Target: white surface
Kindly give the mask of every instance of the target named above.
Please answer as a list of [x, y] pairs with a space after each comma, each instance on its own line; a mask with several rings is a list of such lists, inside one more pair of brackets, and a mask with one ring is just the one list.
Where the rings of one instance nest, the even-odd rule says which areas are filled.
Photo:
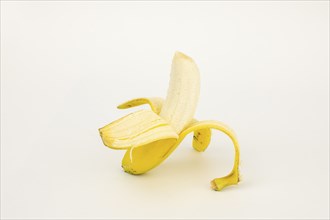
[[[258, 2], [122, 2], [2, 2], [1, 10], [1, 218], [234, 218], [329, 218], [329, 212], [329, 40], [329, 2], [284, 2], [280, 1]], [[166, 96], [172, 55], [177, 49], [195, 58], [201, 71], [201, 95], [196, 117], [200, 119], [216, 119], [229, 124], [237, 133], [241, 144], [243, 183], [220, 192], [210, 191], [209, 180], [227, 174], [233, 163], [233, 149], [227, 137], [216, 132], [211, 145], [204, 154], [192, 151], [191, 136], [158, 168], [143, 176], [132, 176], [123, 172], [120, 166], [124, 152], [111, 150], [103, 146], [98, 133], [98, 128], [134, 110], [116, 110], [116, 105], [128, 99], [143, 96]]]

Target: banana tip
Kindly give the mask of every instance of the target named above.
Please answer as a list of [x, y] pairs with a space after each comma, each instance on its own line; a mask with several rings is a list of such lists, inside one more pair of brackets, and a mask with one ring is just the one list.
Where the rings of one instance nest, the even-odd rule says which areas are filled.
[[183, 53], [179, 51], [176, 51], [174, 57], [175, 58], [177, 59], [178, 58], [189, 60], [192, 60], [192, 58]]
[[99, 128], [98, 130], [101, 137], [103, 136], [102, 128]]

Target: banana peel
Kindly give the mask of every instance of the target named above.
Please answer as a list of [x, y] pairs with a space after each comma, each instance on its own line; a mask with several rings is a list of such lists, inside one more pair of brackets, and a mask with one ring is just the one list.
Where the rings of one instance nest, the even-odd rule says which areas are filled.
[[146, 104], [150, 106], [151, 110], [142, 110], [132, 113], [101, 128], [99, 130], [103, 143], [110, 148], [120, 150], [127, 150], [122, 160], [122, 166], [125, 172], [132, 174], [143, 174], [156, 167], [164, 161], [179, 145], [182, 141], [189, 133], [194, 132], [192, 144], [194, 149], [199, 152], [205, 151], [211, 142], [212, 129], [220, 131], [228, 135], [232, 142], [235, 150], [235, 156], [234, 165], [231, 172], [224, 177], [216, 178], [211, 181], [211, 188], [217, 191], [219, 191], [228, 186], [237, 184], [240, 180], [239, 173], [239, 164], [240, 158], [239, 145], [236, 137], [233, 131], [228, 126], [221, 122], [211, 120], [209, 121], [199, 121], [193, 118], [197, 106], [199, 94], [199, 71], [194, 61], [186, 55], [180, 52], [176, 52], [173, 58], [172, 64], [170, 84], [167, 95], [165, 100], [159, 97], [143, 98], [138, 98], [127, 101], [117, 106], [118, 109], [126, 109]]

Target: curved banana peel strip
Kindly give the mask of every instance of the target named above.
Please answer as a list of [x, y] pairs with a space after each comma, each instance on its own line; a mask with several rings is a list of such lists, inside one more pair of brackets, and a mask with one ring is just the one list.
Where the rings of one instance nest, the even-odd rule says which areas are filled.
[[166, 99], [156, 97], [150, 98], [139, 98], [130, 100], [119, 105], [117, 108], [121, 109], [125, 109], [146, 104], [150, 106], [152, 111], [148, 110], [141, 110], [123, 117], [99, 129], [102, 140], [105, 145], [113, 149], [127, 149], [122, 161], [122, 166], [125, 171], [132, 174], [142, 174], [156, 167], [170, 155], [190, 132], [194, 132], [193, 145], [194, 149], [200, 152], [205, 151], [209, 144], [211, 139], [211, 129], [218, 130], [228, 135], [232, 140], [235, 150], [235, 159], [233, 169], [227, 176], [215, 179], [211, 181], [211, 185], [214, 190], [219, 191], [227, 186], [239, 183], [239, 146], [233, 131], [221, 122], [213, 121], [198, 121], [192, 117], [196, 110], [199, 94], [200, 81], [198, 68], [195, 62], [188, 56], [180, 52], [176, 52], [173, 58], [172, 65], [170, 83]]
[[220, 122], [214, 121], [202, 121], [200, 122], [196, 122], [192, 124], [179, 135], [179, 139], [178, 142], [180, 143], [184, 138], [187, 134], [193, 131], [207, 128], [208, 129], [212, 128], [220, 131], [224, 133], [229, 136], [233, 143], [235, 151], [235, 156], [234, 165], [232, 171], [227, 176], [219, 178], [217, 178], [211, 181], [211, 185], [213, 190], [219, 191], [228, 186], [237, 184], [239, 181], [239, 166], [240, 156], [239, 145], [234, 133], [229, 127], [224, 124]]

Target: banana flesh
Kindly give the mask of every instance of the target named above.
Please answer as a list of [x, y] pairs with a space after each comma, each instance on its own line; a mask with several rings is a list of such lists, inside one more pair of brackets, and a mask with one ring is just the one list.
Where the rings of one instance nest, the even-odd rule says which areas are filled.
[[239, 146], [234, 132], [226, 125], [217, 121], [199, 121], [193, 118], [197, 106], [199, 95], [199, 71], [196, 64], [191, 58], [180, 52], [176, 52], [173, 58], [170, 83], [166, 99], [164, 100], [158, 97], [132, 99], [119, 105], [117, 108], [121, 109], [125, 109], [146, 104], [150, 106], [151, 110], [141, 110], [130, 114], [99, 129], [102, 140], [105, 145], [114, 149], [125, 149], [126, 151], [122, 161], [122, 166], [125, 172], [133, 174], [142, 174], [156, 167], [166, 159], [180, 144], [187, 134], [194, 132], [192, 144], [195, 150], [201, 152], [206, 150], [211, 140], [211, 129], [217, 130], [224, 133], [229, 136], [233, 143], [235, 151], [235, 159], [233, 169], [227, 176], [215, 179], [211, 181], [211, 185], [212, 189], [219, 191], [228, 186], [237, 184], [240, 180], [239, 175]]
[[175, 130], [179, 133], [192, 121], [197, 106], [199, 95], [200, 90], [200, 86], [199, 71], [197, 66], [193, 60], [189, 57], [180, 52], [176, 52], [173, 59], [172, 64], [171, 75], [168, 92], [161, 111], [160, 116], [170, 123]]

